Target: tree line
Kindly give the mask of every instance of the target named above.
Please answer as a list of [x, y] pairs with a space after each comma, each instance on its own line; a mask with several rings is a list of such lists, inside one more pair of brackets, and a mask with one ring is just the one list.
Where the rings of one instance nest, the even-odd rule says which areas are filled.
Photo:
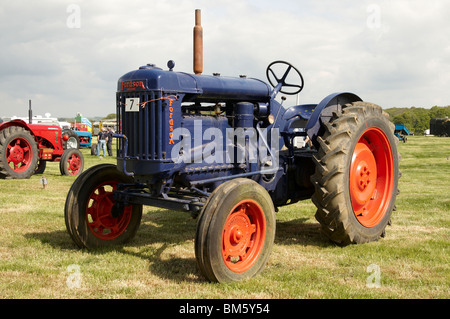
[[391, 121], [395, 124], [403, 124], [406, 126], [410, 133], [413, 133], [417, 135], [423, 134], [425, 130], [430, 129], [430, 120], [434, 118], [441, 118], [450, 117], [450, 106], [441, 107], [439, 106], [434, 106], [429, 109], [415, 107], [407, 108], [396, 108], [384, 109], [384, 111], [388, 113]]

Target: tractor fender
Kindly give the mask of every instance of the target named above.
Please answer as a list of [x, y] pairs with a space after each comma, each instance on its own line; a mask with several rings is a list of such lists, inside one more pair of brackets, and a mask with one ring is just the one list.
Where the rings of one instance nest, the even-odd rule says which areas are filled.
[[[340, 92], [331, 94], [326, 97], [316, 106], [309, 119], [306, 125], [305, 129], [309, 138], [316, 147], [317, 145], [317, 138], [319, 135], [319, 131], [321, 126], [321, 122], [326, 121], [330, 119], [333, 111], [334, 111], [341, 106], [346, 104], [355, 102], [363, 100], [360, 97], [352, 93], [346, 92]], [[336, 107], [328, 108], [331, 106], [335, 106]]]
[[[284, 132], [292, 132], [293, 128], [299, 127], [304, 127], [305, 123], [308, 121], [314, 110], [317, 105], [315, 104], [306, 104], [302, 105], [296, 105], [289, 108], [286, 111], [283, 115], [281, 119], [285, 121], [284, 128]], [[302, 125], [303, 122], [303, 126]]]
[[30, 132], [30, 133], [36, 140], [36, 137], [33, 131], [29, 128], [28, 124], [25, 121], [18, 119], [9, 121], [1, 123], [0, 124], [0, 131], [9, 127], [14, 126], [18, 126], [23, 128]]

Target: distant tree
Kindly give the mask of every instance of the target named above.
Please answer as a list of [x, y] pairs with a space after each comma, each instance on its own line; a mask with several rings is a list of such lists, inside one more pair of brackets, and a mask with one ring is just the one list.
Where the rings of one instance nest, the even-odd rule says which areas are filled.
[[112, 113], [108, 114], [105, 118], [104, 116], [103, 120], [113, 119], [116, 119], [116, 115], [115, 113]]
[[446, 116], [450, 117], [450, 106], [444, 107], [433, 106], [430, 110], [430, 118], [445, 118]]
[[393, 108], [384, 110], [390, 115], [391, 121], [395, 124], [403, 124], [408, 128], [410, 132], [414, 132], [416, 134], [422, 134], [426, 130], [430, 128], [430, 120], [434, 118], [443, 118], [447, 116], [450, 117], [450, 106], [442, 107], [434, 106], [430, 109], [420, 108], [416, 107], [406, 108]]

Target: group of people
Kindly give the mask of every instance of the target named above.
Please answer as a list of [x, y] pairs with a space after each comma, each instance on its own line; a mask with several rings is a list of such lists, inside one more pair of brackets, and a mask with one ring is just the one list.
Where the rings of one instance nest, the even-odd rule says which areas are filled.
[[106, 130], [106, 128], [102, 128], [97, 137], [98, 142], [97, 145], [97, 150], [96, 155], [100, 157], [101, 157], [101, 152], [103, 149], [103, 156], [106, 156], [106, 151], [108, 154], [108, 156], [113, 156], [112, 147], [113, 135], [114, 133], [112, 129], [108, 127]]

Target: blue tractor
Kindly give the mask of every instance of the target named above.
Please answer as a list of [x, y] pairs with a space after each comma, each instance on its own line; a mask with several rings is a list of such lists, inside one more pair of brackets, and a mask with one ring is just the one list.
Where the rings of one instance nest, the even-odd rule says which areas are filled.
[[169, 61], [167, 70], [148, 64], [123, 75], [118, 81], [116, 100], [118, 131], [117, 165], [104, 164], [91, 167], [75, 180], [67, 196], [65, 208], [65, 219], [68, 232], [78, 247], [92, 249], [129, 242], [135, 235], [139, 227], [144, 205], [188, 212], [198, 219], [195, 240], [195, 255], [201, 273], [210, 281], [224, 282], [235, 281], [254, 276], [262, 271], [269, 258], [274, 241], [276, 225], [275, 213], [279, 207], [311, 198], [317, 208], [316, 217], [324, 234], [339, 245], [358, 244], [377, 240], [384, 235], [394, 209], [399, 175], [397, 146], [398, 140], [394, 135], [394, 126], [379, 106], [366, 102], [353, 93], [332, 93], [316, 104], [302, 104], [285, 108], [276, 100], [277, 94], [296, 95], [304, 88], [302, 73], [290, 63], [279, 61], [271, 63], [266, 70], [268, 82], [243, 76], [202, 75], [201, 53], [201, 29], [198, 10], [194, 32], [194, 74], [174, 71], [174, 61]]
[[404, 142], [405, 144], [407, 141], [407, 136], [409, 135], [409, 131], [404, 124], [395, 124], [395, 127], [394, 134], [399, 140]]

